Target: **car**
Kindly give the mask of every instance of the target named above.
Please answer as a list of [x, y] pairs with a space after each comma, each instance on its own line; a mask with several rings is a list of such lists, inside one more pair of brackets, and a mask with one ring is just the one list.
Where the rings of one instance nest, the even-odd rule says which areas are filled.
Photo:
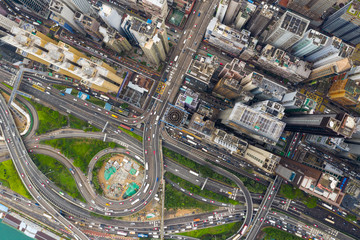
[[32, 189], [32, 187], [33, 186], [29, 185], [29, 188]]
[[272, 189], [273, 189], [274, 191], [275, 187], [274, 185]]
[[281, 229], [281, 226], [279, 225], [276, 226]]
[[149, 190], [149, 194], [151, 194], [152, 190]]
[[46, 180], [46, 183], [49, 184], [49, 182], [50, 181]]
[[281, 203], [286, 204], [286, 201], [282, 200]]
[[272, 199], [271, 198], [271, 195], [269, 195], [268, 200]]
[[154, 156], [155, 154], [155, 149], [153, 152]]
[[5, 111], [8, 116], [8, 111], [6, 109]]
[[75, 98], [72, 100], [77, 101], [77, 99]]
[[147, 203], [147, 201], [145, 201], [144, 204], [145, 206]]
[[189, 195], [192, 196], [194, 194], [190, 192], [189, 191]]
[[273, 214], [277, 215], [277, 212], [273, 212]]
[[224, 64], [220, 62], [221, 63], [219, 63], [222, 67]]
[[195, 29], [197, 26], [197, 24], [195, 24], [194, 27]]
[[262, 216], [260, 219], [260, 221], [261, 223], [264, 219]]
[[35, 145], [34, 148], [37, 148], [39, 146]]
[[135, 210], [136, 209], [132, 209], [131, 212], [134, 212]]
[[38, 138], [34, 139], [37, 141], [40, 139]]
[[26, 165], [28, 165], [28, 161], [25, 161]]
[[212, 200], [209, 202], [214, 203], [214, 201]]
[[104, 112], [107, 114], [109, 114], [109, 112], [107, 111]]
[[207, 47], [203, 47], [203, 49], [207, 50]]
[[26, 176], [22, 173], [21, 172], [21, 177], [24, 178]]
[[313, 226], [317, 228], [319, 226], [317, 224], [313, 224], [315, 225]]
[[111, 205], [114, 203], [110, 202], [108, 203]]
[[88, 106], [88, 103], [85, 102], [84, 105], [87, 106]]
[[134, 120], [133, 123], [136, 123], [137, 121], [138, 120]]
[[10, 139], [8, 137], [7, 142], [10, 143]]
[[148, 137], [148, 141], [152, 140], [150, 139], [152, 138]]
[[132, 201], [133, 199], [134, 198], [130, 198], [129, 201]]
[[40, 184], [44, 187], [45, 187], [45, 184], [43, 183]]
[[156, 227], [155, 226], [153, 230], [156, 230], [157, 232], [158, 228]]
[[296, 207], [292, 207], [293, 210], [296, 210]]
[[194, 10], [193, 13], [194, 15], [196, 12], [196, 10]]
[[259, 181], [259, 178], [255, 178], [256, 181]]
[[119, 202], [120, 206], [121, 205], [125, 204], [123, 202]]
[[73, 216], [69, 216], [70, 219], [73, 219]]
[[172, 66], [173, 62], [172, 60], [169, 65]]
[[147, 150], [145, 150], [145, 154], [147, 154]]
[[72, 229], [72, 227], [73, 226], [69, 225], [69, 228]]
[[265, 204], [263, 208], [265, 211], [266, 207]]
[[126, 151], [126, 154], [130, 154], [130, 152], [128, 151]]
[[31, 149], [28, 151], [31, 153], [34, 151]]
[[89, 208], [92, 212], [93, 208], [93, 207], [89, 207]]
[[61, 152], [59, 151], [56, 153], [61, 154]]
[[192, 35], [189, 35], [189, 39], [191, 39]]

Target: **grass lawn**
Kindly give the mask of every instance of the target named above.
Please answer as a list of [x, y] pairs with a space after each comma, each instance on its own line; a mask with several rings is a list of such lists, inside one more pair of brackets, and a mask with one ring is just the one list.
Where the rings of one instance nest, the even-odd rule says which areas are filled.
[[122, 131], [129, 135], [130, 136], [136, 139], [141, 142], [143, 142], [143, 137], [131, 131], [126, 129], [119, 126], [118, 128]]
[[276, 228], [271, 227], [267, 227], [263, 229], [262, 228], [262, 233], [263, 232], [266, 234], [264, 238], [262, 239], [267, 240], [282, 240], [284, 239], [289, 240], [301, 240], [302, 238], [289, 233], [278, 229]]
[[22, 182], [21, 181], [20, 177], [17, 172], [13, 163], [11, 159], [6, 161], [0, 163], [0, 181], [4, 183], [3, 185], [10, 188], [10, 189], [27, 198], [32, 199], [31, 195], [30, 194], [26, 189]]
[[87, 101], [96, 105], [103, 107], [105, 106], [105, 102], [101, 100], [94, 97], [89, 96], [91, 97], [85, 101]]
[[57, 84], [53, 84], [52, 87], [54, 87], [56, 89], [61, 90], [59, 91], [64, 90], [65, 90], [65, 89], [70, 87], [62, 85]]
[[183, 188], [193, 193], [203, 197], [211, 199], [217, 201], [230, 204], [237, 205], [240, 203], [236, 201], [225, 196], [213, 192], [206, 189], [201, 190], [201, 187], [196, 185], [177, 176], [169, 172], [165, 172], [165, 177], [166, 177]]
[[180, 154], [170, 150], [166, 148], [163, 148], [163, 154], [168, 157], [177, 162], [180, 164], [192, 169], [193, 170], [200, 173], [202, 177], [208, 177], [219, 181], [232, 186], [237, 187], [236, 183], [224, 176], [215, 172], [209, 167], [199, 164], [192, 160], [185, 157]]
[[68, 122], [67, 117], [68, 116], [62, 115], [58, 112], [51, 109], [33, 101], [30, 101], [31, 103], [35, 108], [37, 112], [39, 119], [39, 126], [36, 132], [37, 135], [43, 134], [50, 131], [61, 128], [62, 127], [67, 126]]
[[86, 132], [90, 131], [93, 132], [97, 132], [101, 131], [100, 129], [92, 125], [91, 125], [87, 122], [74, 116], [70, 114], [69, 117], [70, 124], [70, 128], [78, 129], [83, 130]]
[[97, 193], [101, 195], [103, 192], [103, 190], [101, 186], [100, 185], [98, 178], [98, 172], [104, 163], [104, 161], [109, 159], [112, 155], [113, 154], [108, 153], [99, 158], [95, 164], [93, 169], [92, 176], [92, 182]]
[[81, 200], [82, 202], [86, 202], [80, 193], [77, 187], [75, 180], [69, 170], [63, 165], [54, 158], [46, 155], [40, 154], [32, 154], [31, 156], [35, 164], [39, 169], [42, 172], [53, 182], [60, 188], [74, 198]]
[[95, 154], [104, 149], [109, 147], [112, 148], [118, 147], [123, 148], [123, 147], [115, 143], [111, 142], [103, 142], [102, 140], [92, 139], [72, 138], [74, 139], [64, 138], [56, 139], [41, 141], [41, 143], [49, 145], [55, 148], [60, 149], [65, 156], [74, 160], [74, 165], [82, 170], [87, 175], [87, 168], [90, 161], [95, 155]]
[[234, 223], [230, 223], [213, 227], [201, 229], [183, 233], [179, 233], [176, 235], [181, 235], [190, 237], [199, 238], [205, 240], [210, 240], [215, 239], [220, 240], [224, 240], [236, 233], [241, 226], [242, 222], [232, 222]]
[[197, 200], [177, 190], [169, 184], [166, 184], [165, 201], [165, 208], [168, 209], [191, 209], [195, 208], [199, 209], [203, 211], [212, 211], [216, 209], [217, 209], [217, 207]]

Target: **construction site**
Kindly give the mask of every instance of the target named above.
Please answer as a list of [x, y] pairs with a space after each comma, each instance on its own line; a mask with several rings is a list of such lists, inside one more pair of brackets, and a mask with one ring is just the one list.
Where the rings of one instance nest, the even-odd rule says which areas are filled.
[[103, 190], [105, 197], [114, 200], [121, 200], [126, 199], [134, 195], [141, 187], [144, 176], [144, 167], [139, 163], [133, 159], [126, 155], [119, 154], [114, 156], [113, 156], [107, 160], [99, 171], [98, 178], [99, 178], [99, 182]]

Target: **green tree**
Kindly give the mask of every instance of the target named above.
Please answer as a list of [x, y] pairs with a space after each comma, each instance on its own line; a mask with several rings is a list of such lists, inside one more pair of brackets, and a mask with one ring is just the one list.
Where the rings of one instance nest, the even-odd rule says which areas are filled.
[[346, 218], [347, 220], [352, 221], [356, 221], [357, 219], [355, 215], [349, 214], [348, 214]]
[[123, 103], [119, 106], [123, 109], [127, 109], [129, 105], [127, 104], [129, 103]]
[[317, 205], [317, 198], [312, 196], [305, 200], [305, 203], [308, 208], [315, 208]]
[[289, 199], [294, 199], [295, 197], [295, 192], [292, 186], [283, 184], [280, 189], [280, 194]]

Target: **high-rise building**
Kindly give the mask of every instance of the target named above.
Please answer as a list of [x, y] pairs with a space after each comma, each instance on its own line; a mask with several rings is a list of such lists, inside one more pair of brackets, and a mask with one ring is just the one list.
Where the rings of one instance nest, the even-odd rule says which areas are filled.
[[265, 150], [259, 148], [252, 145], [249, 145], [246, 150], [244, 154], [245, 159], [268, 173], [273, 174], [277, 165], [280, 162], [281, 158], [280, 156], [277, 156]]
[[351, 60], [350, 62], [349, 58], [345, 58], [336, 62], [330, 63], [312, 70], [310, 75], [307, 81], [321, 80], [323, 81], [332, 82], [337, 79], [341, 79], [345, 77], [347, 71], [351, 69], [352, 65]]
[[311, 70], [312, 64], [304, 61], [294, 56], [289, 54], [283, 50], [276, 48], [268, 43], [262, 50], [260, 57], [257, 60], [258, 64], [263, 68], [277, 75], [287, 79], [292, 82], [301, 82], [309, 77]]
[[234, 21], [241, 7], [242, 1], [243, 0], [230, 0], [228, 6], [223, 23], [226, 25], [231, 25]]
[[299, 57], [305, 57], [319, 50], [326, 46], [327, 43], [330, 38], [327, 36], [323, 34], [312, 29], [310, 29], [304, 34], [303, 38], [293, 45], [291, 49], [291, 53], [296, 56]]
[[266, 143], [274, 145], [278, 140], [282, 133], [286, 124], [285, 123], [266, 113], [261, 112], [256, 110], [251, 107], [238, 102], [237, 102], [232, 109], [228, 109], [224, 111], [220, 115], [220, 119], [222, 119], [222, 123], [228, 126], [241, 133], [249, 135], [254, 138]]
[[320, 20], [323, 13], [331, 7], [336, 3], [336, 0], [289, 0], [288, 5], [287, 3], [287, 8], [299, 13], [311, 19], [316, 20]]
[[360, 64], [360, 44], [357, 44], [352, 55], [351, 54], [350, 58], [353, 62], [354, 65], [359, 66]]
[[120, 76], [116, 75], [116, 70], [110, 67], [110, 66], [99, 59], [93, 57], [89, 58], [81, 52], [62, 42], [57, 42], [37, 31], [30, 32], [17, 27], [13, 27], [10, 34], [1, 38], [1, 40], [17, 48], [17, 53], [32, 60], [39, 62], [60, 73], [81, 81], [85, 85], [91, 88], [105, 92], [118, 92], [122, 84], [123, 80]]
[[270, 80], [266, 78], [262, 75], [258, 73], [254, 72], [253, 72], [244, 77], [241, 81], [241, 86], [243, 90], [252, 93], [259, 100], [269, 100], [277, 102], [280, 102], [287, 91], [287, 88]]
[[325, 136], [314, 135], [308, 134], [306, 137], [306, 142], [310, 143], [319, 147], [327, 151], [331, 150], [333, 154], [338, 151], [346, 151], [346, 152], [350, 150], [348, 144], [343, 141], [346, 139], [342, 138], [337, 138]]
[[316, 108], [316, 103], [313, 99], [306, 97], [307, 96], [296, 91], [294, 92], [286, 93], [283, 97], [281, 103], [285, 108], [285, 112], [302, 112], [309, 111]]
[[190, 85], [202, 91], [206, 91], [208, 90], [211, 78], [215, 71], [217, 67], [217, 57], [213, 56], [197, 55], [197, 57], [191, 61], [187, 71], [184, 77], [186, 84]]
[[288, 131], [307, 133], [318, 135], [328, 136], [333, 137], [340, 137], [351, 138], [351, 137], [357, 126], [355, 118], [346, 113], [340, 113], [338, 114], [314, 115], [309, 115], [307, 114], [294, 116], [282, 119], [286, 124], [285, 130]]
[[319, 50], [305, 57], [305, 60], [314, 63], [313, 67], [316, 68], [323, 66], [327, 64], [335, 62], [351, 56], [355, 50], [355, 48], [345, 43], [340, 39], [336, 37], [333, 37], [328, 39], [323, 47]]
[[131, 50], [132, 48], [131, 44], [129, 43], [127, 39], [119, 34], [115, 29], [111, 28], [110, 27], [106, 29], [102, 27], [100, 27], [99, 29], [100, 33], [104, 36], [103, 41], [107, 47], [113, 50], [114, 51], [119, 53]]
[[147, 14], [153, 18], [160, 18], [164, 20], [167, 16], [168, 12], [168, 8], [167, 1], [165, 0], [142, 0], [143, 7], [146, 14]]
[[46, 19], [48, 18], [50, 13], [49, 8], [50, 0], [19, 0], [20, 4], [21, 3], [33, 13], [41, 17]]
[[233, 155], [243, 156], [245, 151], [246, 151], [248, 144], [247, 142], [233, 135], [231, 135], [224, 131], [220, 129], [217, 129], [213, 132], [211, 141], [216, 145], [227, 150], [228, 151]]
[[251, 40], [250, 36], [250, 32], [244, 29], [240, 31], [220, 23], [217, 18], [214, 17], [210, 22], [206, 30], [205, 35], [205, 41], [214, 46], [231, 55], [236, 57], [239, 56], [242, 51], [248, 47]]
[[258, 102], [251, 105], [251, 107], [255, 110], [263, 112], [268, 114], [280, 120], [283, 118], [285, 108], [279, 103], [267, 100], [259, 102]]
[[52, 0], [50, 4], [49, 9], [51, 10], [50, 19], [57, 23], [60, 26], [64, 28], [72, 33], [76, 32], [84, 35], [86, 34], [85, 30], [78, 24], [75, 21], [75, 12], [65, 4], [64, 3], [63, 1], [59, 0]]
[[230, 0], [221, 0], [219, 4], [217, 9], [216, 16], [215, 16], [219, 21], [221, 23], [223, 22], [225, 15], [229, 5]]
[[322, 29], [350, 43], [355, 45], [360, 43], [360, 15], [359, 17], [360, 9], [360, 0], [351, 1], [343, 7], [330, 16], [328, 18], [324, 23]]
[[335, 82], [334, 82], [329, 90], [328, 95], [330, 99], [344, 106], [354, 106], [360, 103], [360, 86], [359, 88], [358, 82], [350, 80], [351, 79], [342, 79], [344, 80], [339, 80]]
[[103, 36], [102, 35], [99, 31], [100, 23], [94, 18], [90, 16], [85, 15], [80, 12], [76, 12], [74, 18], [76, 23], [82, 27], [88, 35], [89, 34], [95, 41], [99, 41], [102, 40]]
[[241, 92], [241, 79], [246, 76], [246, 74], [244, 70], [246, 63], [241, 61], [238, 59], [234, 58], [231, 63], [227, 63], [220, 72], [218, 76], [220, 79], [213, 89], [213, 92], [219, 95], [228, 99], [235, 99], [240, 96]]
[[112, 7], [109, 5], [103, 4], [98, 13], [99, 15], [106, 24], [111, 27], [117, 30], [117, 31], [121, 31], [121, 25], [123, 16], [118, 12], [116, 8]]
[[84, 14], [94, 16], [95, 18], [95, 12], [88, 0], [61, 0], [62, 2], [66, 4], [74, 11], [79, 11]]
[[165, 49], [161, 40], [158, 36], [158, 34], [156, 34], [153, 38], [149, 39], [146, 43], [142, 44], [140, 44], [141, 49], [143, 50], [147, 58], [148, 59], [153, 63], [157, 65], [161, 63], [159, 62], [165, 61], [166, 57], [166, 53]]
[[266, 39], [266, 42], [278, 48], [286, 50], [289, 48], [302, 38], [310, 22], [308, 19], [302, 17], [291, 12], [287, 11], [282, 16], [272, 27], [269, 31], [268, 35]]
[[251, 16], [255, 11], [257, 7], [255, 4], [243, 0], [241, 6], [234, 23], [236, 29], [240, 30], [250, 18]]
[[250, 19], [248, 23], [246, 25], [246, 29], [248, 29], [251, 33], [251, 35], [256, 37], [260, 35], [270, 23], [274, 17], [276, 17], [279, 9], [271, 5], [265, 4], [262, 2], [260, 6], [259, 6], [257, 10]]

